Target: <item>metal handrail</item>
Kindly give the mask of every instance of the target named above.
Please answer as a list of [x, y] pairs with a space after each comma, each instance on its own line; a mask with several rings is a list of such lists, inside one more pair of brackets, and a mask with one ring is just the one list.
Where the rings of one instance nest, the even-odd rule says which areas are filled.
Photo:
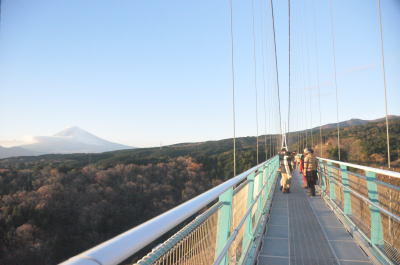
[[192, 222], [187, 225], [166, 241], [155, 248], [147, 255], [134, 265], [151, 264], [168, 251], [178, 242], [188, 235], [192, 231], [198, 227], [208, 218], [217, 211], [223, 206], [223, 202], [218, 202], [211, 207], [205, 212], [195, 218]]
[[[387, 188], [388, 188], [400, 191], [400, 187], [392, 184], [381, 181], [377, 179], [375, 179], [374, 182], [378, 184], [386, 187]], [[359, 174], [355, 172], [347, 171], [348, 174], [362, 179], [367, 180], [367, 177], [363, 175]], [[340, 171], [341, 170], [340, 167], [337, 167], [332, 165], [332, 169], [333, 168]], [[340, 174], [337, 174], [333, 173], [333, 174], [338, 175]]]
[[265, 182], [260, 191], [254, 199], [250, 206], [248, 208], [244, 215], [237, 226], [234, 229], [224, 247], [221, 251], [217, 258], [214, 262], [213, 265], [218, 265], [221, 263], [228, 251], [230, 246], [231, 246], [238, 234], [241, 228], [252, 211], [254, 206], [258, 201], [259, 198], [262, 194], [264, 189], [268, 183], [269, 182]]
[[350, 163], [333, 160], [324, 158], [322, 158], [319, 157], [317, 158], [323, 161], [330, 162], [343, 165], [346, 166], [363, 170], [371, 172], [396, 178], [400, 178], [400, 173], [392, 171], [381, 169], [374, 168], [366, 166], [358, 165]]
[[334, 182], [344, 188], [357, 197], [364, 201], [368, 204], [376, 208], [380, 211], [384, 213], [394, 219], [400, 223], [400, 216], [398, 216], [385, 209], [379, 205], [373, 202], [369, 199], [359, 193], [348, 187], [344, 185], [340, 182], [334, 179], [332, 179], [333, 181]]
[[225, 191], [241, 182], [250, 174], [256, 171], [263, 166], [272, 160], [268, 160], [240, 174], [180, 205], [138, 226], [119, 235], [61, 263], [63, 265], [115, 265], [120, 263], [134, 254], [196, 213], [218, 198]]
[[[336, 213], [340, 216], [344, 217], [344, 221], [349, 224], [351, 231], [358, 233], [361, 237], [361, 244], [367, 252], [372, 251], [372, 256], [374, 256], [379, 264], [394, 264], [398, 261], [398, 257], [392, 256], [399, 251], [397, 247], [387, 241], [384, 227], [384, 223], [380, 216], [384, 215], [389, 221], [389, 230], [391, 221], [400, 224], [400, 216], [387, 209], [381, 204], [378, 198], [383, 195], [376, 185], [378, 184], [395, 191], [400, 191], [399, 187], [378, 180], [374, 175], [384, 175], [389, 177], [400, 178], [400, 173], [386, 170], [380, 169], [327, 159], [319, 158], [321, 162], [319, 169], [320, 177], [329, 182], [329, 192], [328, 186], [324, 184], [320, 187], [321, 191], [328, 203]], [[352, 205], [352, 198], [356, 198], [366, 204], [367, 209], [369, 208], [371, 220], [367, 227], [360, 227], [353, 222], [355, 220], [364, 224], [363, 215], [357, 212], [353, 216]], [[349, 184], [350, 180], [349, 175], [366, 181], [361, 185], [368, 190], [368, 196], [355, 189]], [[365, 175], [349, 171], [347, 167], [359, 169], [365, 172]], [[336, 199], [336, 184], [340, 191], [339, 191], [341, 198]], [[363, 208], [360, 203], [359, 207], [355, 206], [359, 211]], [[330, 170], [326, 172], [326, 165]], [[329, 162], [323, 165], [322, 161]], [[346, 199], [345, 193], [349, 194]], [[336, 173], [332, 169], [337, 169]], [[344, 179], [347, 181], [343, 184]], [[336, 166], [340, 164], [340, 168]]]

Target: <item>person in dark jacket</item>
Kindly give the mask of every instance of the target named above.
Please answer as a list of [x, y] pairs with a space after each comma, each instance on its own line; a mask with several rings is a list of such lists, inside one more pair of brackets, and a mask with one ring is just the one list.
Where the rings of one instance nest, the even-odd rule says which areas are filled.
[[303, 172], [306, 176], [309, 191], [309, 195], [311, 196], [315, 196], [315, 185], [317, 181], [318, 176], [317, 175], [317, 171], [318, 163], [317, 159], [314, 154], [314, 150], [307, 148], [304, 151], [305, 155], [304, 162], [304, 168]]

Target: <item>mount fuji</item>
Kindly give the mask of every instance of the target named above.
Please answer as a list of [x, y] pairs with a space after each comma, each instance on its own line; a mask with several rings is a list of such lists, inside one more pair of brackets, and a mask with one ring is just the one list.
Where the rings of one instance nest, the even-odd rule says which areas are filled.
[[22, 144], [12, 147], [0, 147], [0, 158], [5, 158], [15, 156], [26, 156], [48, 154], [58, 154], [81, 153], [98, 153], [118, 150], [127, 149], [133, 149], [133, 147], [111, 142], [100, 138], [78, 127], [70, 127], [52, 136], [35, 136], [30, 139], [28, 143]]

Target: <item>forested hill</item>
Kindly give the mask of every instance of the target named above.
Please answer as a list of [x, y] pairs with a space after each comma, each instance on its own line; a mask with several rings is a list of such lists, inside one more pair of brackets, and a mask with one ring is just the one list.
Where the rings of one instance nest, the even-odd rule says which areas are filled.
[[[0, 168], [6, 169], [29, 170], [39, 170], [48, 167], [64, 172], [69, 172], [69, 171], [84, 167], [90, 164], [100, 169], [106, 169], [121, 164], [132, 164], [143, 165], [167, 162], [174, 158], [189, 156], [202, 165], [205, 171], [214, 177], [230, 177], [233, 173], [231, 164], [232, 160], [232, 139], [225, 139], [225, 140], [201, 142], [202, 143], [185, 143], [162, 147], [152, 148], [144, 148], [109, 152], [98, 154], [80, 154], [48, 155], [10, 158], [0, 160]], [[242, 171], [254, 165], [256, 161], [255, 142], [255, 137], [243, 137], [237, 139], [238, 159], [238, 171]], [[260, 151], [260, 161], [265, 160], [265, 153]], [[273, 140], [274, 148], [276, 145], [276, 140]], [[272, 138], [276, 139], [277, 135]]]
[[[50, 155], [4, 159], [0, 161], [0, 236], [0, 264], [56, 264], [80, 252], [104, 241], [137, 225], [193, 197], [218, 184], [224, 179], [232, 177], [232, 139], [198, 144], [182, 144], [169, 147], [129, 150], [99, 154]], [[240, 158], [240, 171], [255, 164], [254, 137], [238, 139]]]
[[[119, 151], [97, 154], [50, 155], [12, 158], [0, 160], [0, 264], [55, 264], [149, 219], [189, 199], [232, 176], [232, 139], [225, 140], [173, 145], [160, 148], [151, 148]], [[386, 161], [386, 129], [383, 121], [341, 128], [342, 154], [344, 159], [362, 164], [384, 165]], [[256, 137], [245, 137], [237, 139], [238, 173], [256, 164]], [[312, 143], [318, 155], [320, 148], [319, 128], [305, 132], [291, 133], [289, 141], [292, 150], [302, 149], [305, 145], [306, 134], [308, 144]], [[324, 157], [337, 158], [336, 133], [335, 128], [327, 128], [322, 131], [322, 149]], [[392, 157], [393, 165], [399, 167], [400, 120], [391, 120], [390, 126]], [[269, 139], [275, 144], [278, 136], [260, 137], [260, 161], [265, 159], [265, 146], [263, 140], [267, 139], [267, 154], [278, 147], [269, 145]]]
[[[208, 173], [215, 177], [231, 176], [232, 144], [232, 138], [223, 140], [192, 143], [184, 143], [162, 147], [133, 149], [94, 154], [75, 154], [31, 156], [0, 159], [0, 168], [15, 169], [39, 169], [50, 166], [62, 171], [67, 171], [91, 164], [103, 169], [120, 164], [134, 164], [145, 165], [151, 163], [166, 162], [170, 159], [182, 156], [190, 156], [203, 165]], [[343, 152], [343, 160], [362, 163], [376, 163], [376, 165], [384, 165], [387, 159], [386, 138], [386, 130], [384, 118], [372, 121], [354, 119], [340, 123], [340, 130]], [[336, 127], [329, 124], [322, 127], [322, 154], [320, 153], [321, 147], [319, 128], [305, 131], [290, 133], [289, 138], [289, 148], [294, 151], [302, 150], [306, 146], [314, 148], [319, 156], [336, 159], [337, 155], [336, 140], [337, 134]], [[243, 171], [256, 163], [256, 153], [255, 149], [256, 137], [239, 137], [237, 141], [238, 172]], [[400, 116], [391, 116], [390, 127], [392, 161], [399, 159]], [[259, 136], [260, 151], [260, 162], [265, 158], [265, 147], [264, 140], [267, 140], [267, 157], [277, 149], [278, 135]]]

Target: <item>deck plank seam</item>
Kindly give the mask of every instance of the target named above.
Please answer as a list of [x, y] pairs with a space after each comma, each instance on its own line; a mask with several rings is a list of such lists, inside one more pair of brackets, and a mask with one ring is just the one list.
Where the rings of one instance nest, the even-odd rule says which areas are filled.
[[335, 258], [339, 265], [342, 264], [335, 251], [332, 245], [329, 240], [326, 232], [317, 215], [314, 209], [312, 204], [311, 203], [309, 198], [307, 198], [308, 201], [310, 205], [311, 209], [313, 213], [316, 218], [317, 221], [320, 226], [324, 236], [327, 241], [330, 248]]

